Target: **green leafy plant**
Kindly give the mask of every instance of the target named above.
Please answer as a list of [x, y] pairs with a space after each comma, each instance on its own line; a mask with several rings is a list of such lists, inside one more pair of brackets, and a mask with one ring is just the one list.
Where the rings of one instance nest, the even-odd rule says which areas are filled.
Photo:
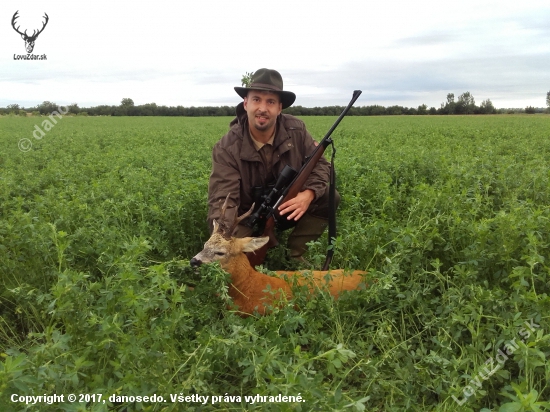
[[[385, 410], [389, 411], [548, 410], [550, 370], [549, 272], [550, 250], [550, 164], [549, 117], [512, 115], [504, 117], [347, 117], [335, 133], [337, 182], [341, 196], [333, 268], [360, 269], [370, 272], [365, 287], [334, 300], [322, 289], [315, 293], [294, 284], [294, 300], [273, 307], [269, 316], [241, 318], [227, 295], [229, 276], [216, 264], [193, 269], [188, 264], [209, 237], [206, 222], [206, 199], [212, 146], [226, 131], [230, 118], [67, 117], [23, 154], [16, 143], [31, 136], [36, 119], [16, 116], [0, 117], [0, 140], [6, 151], [0, 157], [0, 410], [32, 410], [23, 403], [13, 403], [10, 396], [78, 393], [101, 394], [106, 402], [40, 404], [40, 410], [148, 411], [269, 410]], [[287, 258], [283, 233], [279, 249], [271, 251], [264, 271], [295, 268]], [[307, 258], [317, 269], [323, 263], [328, 242], [323, 238], [311, 243]], [[335, 119], [328, 117], [304, 117], [312, 136], [322, 136]], [[499, 351], [513, 340], [516, 348], [490, 377], [485, 371], [492, 357], [494, 367]], [[125, 401], [115, 396], [146, 396], [163, 395], [164, 402]], [[177, 401], [193, 394], [220, 397], [215, 403]], [[276, 402], [276, 396], [301, 397], [295, 402]]]

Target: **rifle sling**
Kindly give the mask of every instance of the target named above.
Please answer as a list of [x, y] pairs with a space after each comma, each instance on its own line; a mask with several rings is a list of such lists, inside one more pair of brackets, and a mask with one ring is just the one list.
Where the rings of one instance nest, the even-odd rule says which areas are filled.
[[329, 189], [329, 212], [328, 235], [328, 246], [326, 259], [322, 269], [324, 271], [328, 270], [334, 253], [334, 245], [336, 238], [336, 208], [335, 201], [336, 181], [336, 177], [334, 165], [334, 159], [336, 150], [332, 139], [330, 139], [330, 143], [332, 147]]

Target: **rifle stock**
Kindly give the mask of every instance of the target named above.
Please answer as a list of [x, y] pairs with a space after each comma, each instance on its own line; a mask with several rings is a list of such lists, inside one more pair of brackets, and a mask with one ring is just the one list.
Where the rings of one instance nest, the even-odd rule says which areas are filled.
[[267, 217], [264, 230], [262, 236], [268, 236], [269, 240], [267, 244], [254, 252], [247, 253], [248, 259], [253, 267], [261, 264], [264, 262], [268, 249], [277, 246], [279, 243], [275, 235], [275, 217], [278, 219], [285, 219], [279, 215], [277, 208], [278, 206], [295, 197], [299, 193], [327, 147], [332, 143], [330, 136], [337, 126], [353, 105], [362, 92], [361, 90], [355, 90], [351, 100], [316, 148], [311, 155], [306, 158], [306, 161], [294, 179], [283, 192], [282, 196], [275, 204], [272, 211]]
[[247, 252], [246, 254], [250, 263], [254, 267], [263, 264], [267, 253], [268, 249], [278, 246], [279, 243], [275, 235], [275, 221], [272, 215], [266, 222], [262, 237], [269, 236], [269, 241], [265, 245], [253, 252]]

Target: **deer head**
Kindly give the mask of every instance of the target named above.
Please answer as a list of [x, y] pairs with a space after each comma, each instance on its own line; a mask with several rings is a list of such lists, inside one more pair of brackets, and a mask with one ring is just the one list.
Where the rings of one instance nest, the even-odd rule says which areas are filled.
[[48, 14], [44, 13], [45, 21], [42, 28], [38, 31], [34, 30], [32, 35], [30, 36], [27, 35], [27, 29], [24, 33], [18, 30], [20, 26], [15, 27], [16, 20], [19, 16], [18, 15], [18, 11], [15, 12], [12, 18], [12, 26], [17, 33], [19, 33], [25, 42], [25, 46], [28, 53], [32, 53], [36, 39], [40, 33], [44, 30], [49, 20]]
[[232, 223], [228, 224], [225, 219], [225, 213], [228, 205], [229, 193], [221, 209], [220, 219], [213, 221], [214, 230], [208, 241], [206, 242], [202, 251], [190, 260], [190, 264], [195, 267], [199, 266], [203, 263], [210, 263], [219, 261], [222, 268], [228, 264], [231, 260], [245, 252], [252, 252], [260, 248], [269, 241], [269, 237], [251, 238], [253, 237], [238, 238], [232, 237], [232, 233], [238, 224], [252, 213], [255, 204], [251, 206], [250, 210], [239, 217], [236, 217]]

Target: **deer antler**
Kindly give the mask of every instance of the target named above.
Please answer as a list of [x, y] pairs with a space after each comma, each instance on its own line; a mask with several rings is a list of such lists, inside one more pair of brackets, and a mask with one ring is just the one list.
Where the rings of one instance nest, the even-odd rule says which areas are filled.
[[235, 219], [232, 225], [232, 231], [235, 229], [240, 222], [249, 216], [250, 216], [254, 208], [255, 204], [254, 202], [251, 207], [247, 212], [240, 216], [235, 218]]
[[44, 17], [46, 19], [44, 23], [43, 21], [43, 26], [38, 32], [34, 29], [32, 36], [28, 36], [27, 33], [27, 29], [23, 34], [19, 29], [20, 26], [16, 27], [18, 28], [15, 27], [16, 19], [19, 18], [18, 13], [18, 11], [16, 11], [13, 16], [12, 19], [12, 26], [16, 32], [28, 39], [30, 40], [34, 39], [43, 31], [47, 24], [49, 20], [49, 17], [46, 12]]
[[18, 15], [18, 11], [16, 11], [13, 16], [12, 19], [12, 26], [16, 32], [23, 36], [27, 36], [25, 30], [25, 33], [20, 32], [19, 29], [20, 26], [19, 26], [16, 28], [15, 26], [16, 20], [19, 16]]
[[33, 38], [37, 37], [44, 29], [46, 26], [49, 20], [47, 13], [43, 13], [46, 15], [44, 16], [46, 20], [43, 24], [42, 30], [41, 28], [36, 34], [33, 31]]
[[[217, 233], [221, 234], [225, 239], [230, 239], [232, 234], [232, 229], [228, 224], [225, 215], [227, 209], [229, 197], [231, 196], [229, 192], [220, 210], [220, 217], [216, 221], [218, 224]], [[221, 199], [220, 202], [221, 204]]]
[[225, 213], [227, 209], [229, 197], [231, 196], [229, 192], [224, 202], [222, 206], [221, 205], [220, 217], [218, 220], [218, 231], [225, 239], [230, 239], [234, 230], [240, 222], [249, 216], [252, 212], [255, 204], [253, 203], [250, 209], [245, 213], [239, 217], [235, 217], [233, 222], [229, 226], [227, 221], [226, 223]]
[[230, 195], [230, 193], [229, 192], [222, 206], [221, 205], [220, 218], [219, 220], [224, 221], [225, 219], [225, 213], [227, 208], [228, 202]]

